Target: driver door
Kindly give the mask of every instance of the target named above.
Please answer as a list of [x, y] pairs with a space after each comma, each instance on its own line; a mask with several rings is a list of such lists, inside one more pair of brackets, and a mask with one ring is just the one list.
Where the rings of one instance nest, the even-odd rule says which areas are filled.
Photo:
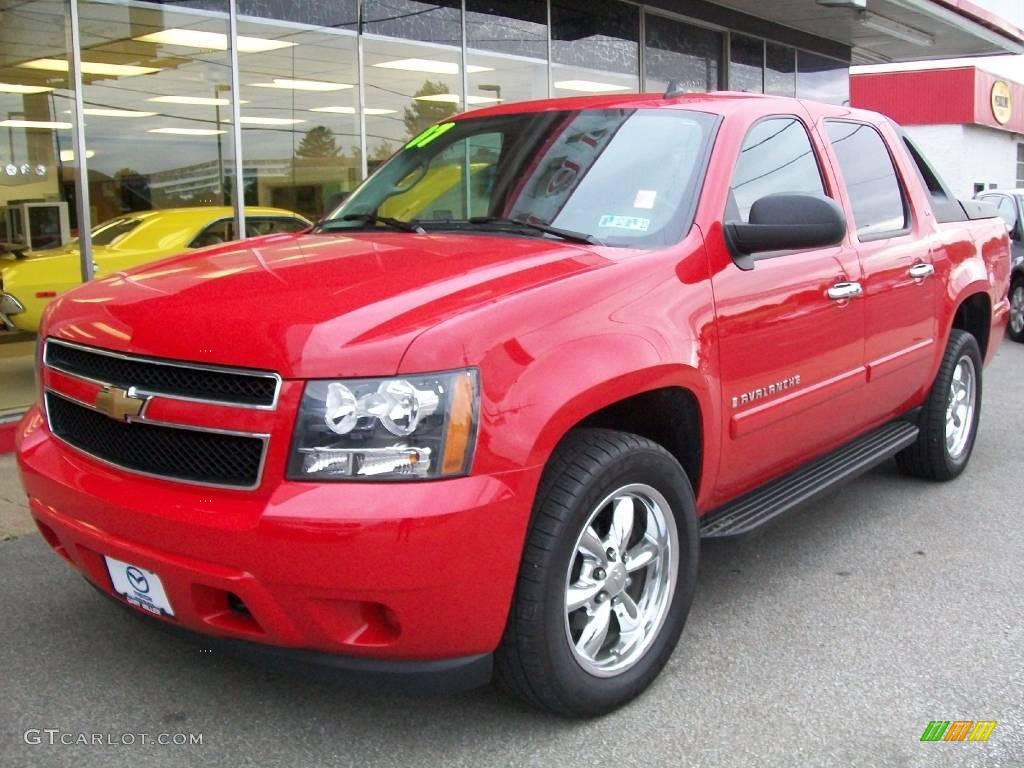
[[[731, 263], [713, 276], [719, 338], [723, 407], [723, 440], [718, 482], [722, 492], [719, 502], [732, 498], [841, 444], [858, 433], [858, 405], [865, 386], [863, 301], [857, 298], [837, 299], [828, 295], [836, 286], [855, 285], [861, 276], [857, 257], [847, 238], [840, 245], [811, 250], [757, 255], [753, 270], [745, 271]], [[778, 115], [761, 119], [748, 130], [735, 165], [725, 221], [746, 221], [753, 202], [772, 193], [816, 193], [833, 197], [805, 122], [796, 116]]]

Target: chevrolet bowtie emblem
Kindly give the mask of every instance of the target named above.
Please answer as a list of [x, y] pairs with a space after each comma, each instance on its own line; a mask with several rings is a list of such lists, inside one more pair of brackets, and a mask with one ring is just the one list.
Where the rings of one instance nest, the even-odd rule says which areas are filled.
[[128, 421], [139, 416], [148, 398], [135, 396], [131, 391], [115, 387], [105, 386], [97, 395], [95, 402], [96, 409], [111, 418], [118, 421]]

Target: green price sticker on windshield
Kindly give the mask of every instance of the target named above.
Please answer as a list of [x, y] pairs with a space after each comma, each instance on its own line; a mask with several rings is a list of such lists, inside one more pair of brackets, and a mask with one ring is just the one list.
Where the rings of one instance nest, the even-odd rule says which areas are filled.
[[449, 122], [434, 125], [427, 129], [409, 142], [405, 148], [421, 148], [427, 145], [451, 129], [455, 126], [455, 122]]

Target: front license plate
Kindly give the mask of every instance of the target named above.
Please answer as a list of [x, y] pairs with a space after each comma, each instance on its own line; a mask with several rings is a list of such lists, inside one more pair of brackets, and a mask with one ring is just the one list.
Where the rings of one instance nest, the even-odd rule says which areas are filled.
[[173, 617], [174, 613], [159, 577], [156, 573], [110, 557], [105, 557], [106, 564], [115, 592], [132, 605], [155, 615]]

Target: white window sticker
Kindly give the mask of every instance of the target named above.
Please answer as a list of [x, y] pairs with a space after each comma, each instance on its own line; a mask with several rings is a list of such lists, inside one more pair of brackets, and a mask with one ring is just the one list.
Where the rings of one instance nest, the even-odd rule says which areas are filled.
[[643, 209], [653, 209], [656, 201], [657, 194], [657, 190], [638, 190], [634, 200], [634, 208]]
[[650, 219], [647, 218], [606, 214], [601, 216], [598, 226], [602, 228], [624, 229], [625, 230], [645, 232], [649, 229]]

